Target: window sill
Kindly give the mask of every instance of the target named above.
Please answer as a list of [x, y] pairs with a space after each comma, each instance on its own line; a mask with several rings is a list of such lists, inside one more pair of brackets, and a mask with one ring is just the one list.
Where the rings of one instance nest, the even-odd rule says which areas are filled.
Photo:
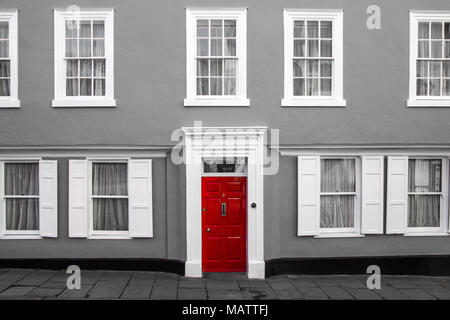
[[16, 99], [7, 99], [3, 100], [0, 100], [0, 108], [20, 108], [20, 100]]
[[131, 239], [133, 238], [128, 235], [116, 235], [110, 234], [112, 235], [91, 235], [87, 237], [87, 239], [92, 240], [126, 240]]
[[115, 107], [116, 105], [116, 100], [114, 99], [91, 99], [87, 100], [69, 99], [54, 99], [56, 100], [52, 100], [52, 107]]
[[410, 232], [403, 235], [406, 237], [413, 237], [428, 236], [426, 237], [435, 236], [449, 236], [449, 234], [445, 232]]
[[365, 235], [359, 233], [353, 232], [345, 232], [341, 233], [322, 233], [315, 236], [313, 237], [316, 238], [358, 238], [365, 237]]
[[289, 98], [287, 99], [282, 99], [281, 102], [281, 106], [284, 107], [346, 107], [347, 103], [345, 99], [303, 99]]
[[24, 235], [16, 234], [5, 234], [0, 237], [0, 240], [35, 240], [44, 239], [39, 235], [33, 235], [28, 234]]
[[196, 98], [189, 98], [185, 99], [184, 100], [184, 106], [208, 106], [231, 107], [246, 107], [250, 106], [250, 100], [245, 98], [229, 99], [212, 99], [204, 98], [206, 99]]
[[407, 107], [450, 107], [450, 96], [449, 99], [408, 99], [406, 103]]

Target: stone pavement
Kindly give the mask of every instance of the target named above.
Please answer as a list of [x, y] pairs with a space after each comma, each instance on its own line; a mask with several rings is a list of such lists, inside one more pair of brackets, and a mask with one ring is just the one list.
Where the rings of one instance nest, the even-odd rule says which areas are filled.
[[208, 274], [202, 279], [187, 278], [173, 274], [157, 272], [109, 271], [86, 270], [81, 273], [81, 290], [70, 290], [66, 288], [66, 281], [69, 275], [62, 271], [22, 269], [0, 269], [0, 299], [138, 299], [157, 299], [228, 300], [293, 299], [326, 299], [379, 300], [384, 299], [393, 300], [430, 300], [445, 299], [450, 300], [450, 277], [408, 276], [381, 276], [381, 290], [368, 290], [366, 284], [367, 275], [314, 276], [308, 275], [287, 275], [271, 277], [265, 280], [248, 280], [244, 274], [236, 273], [228, 273]]

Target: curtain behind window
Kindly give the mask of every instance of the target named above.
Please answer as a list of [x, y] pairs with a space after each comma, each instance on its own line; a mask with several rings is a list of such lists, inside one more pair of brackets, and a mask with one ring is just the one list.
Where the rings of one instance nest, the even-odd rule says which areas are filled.
[[[92, 183], [93, 196], [127, 196], [127, 187], [128, 176], [126, 163], [94, 163], [92, 167], [92, 172], [93, 176]], [[128, 198], [93, 198], [93, 222], [94, 230], [113, 231], [128, 230]]]
[[[5, 195], [9, 197], [6, 200], [6, 230], [39, 230], [39, 198], [23, 198], [26, 196], [35, 196], [39, 195], [39, 180], [38, 163], [7, 163], [5, 166]], [[23, 196], [20, 198], [14, 198], [14, 196]]]
[[[321, 159], [321, 193], [356, 192], [356, 186], [355, 159]], [[354, 211], [355, 195], [321, 195], [321, 199], [320, 228], [348, 228], [354, 226]]]

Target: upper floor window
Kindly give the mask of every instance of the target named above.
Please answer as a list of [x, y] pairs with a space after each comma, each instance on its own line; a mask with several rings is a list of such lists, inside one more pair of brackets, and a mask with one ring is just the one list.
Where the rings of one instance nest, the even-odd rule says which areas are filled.
[[17, 10], [12, 11], [4, 11], [0, 12], [0, 107], [20, 107], [20, 102], [18, 99], [18, 54], [17, 56], [18, 45]]
[[55, 9], [55, 99], [52, 106], [115, 106], [114, 94], [113, 67], [113, 10], [69, 12]]
[[246, 97], [246, 9], [223, 9], [219, 10], [187, 9], [187, 97], [184, 101], [185, 106], [209, 105], [216, 106], [249, 106], [249, 101]]
[[342, 26], [343, 16], [342, 11], [331, 10], [317, 11], [284, 9], [285, 55], [285, 96], [282, 102], [282, 106], [345, 106], [347, 102], [343, 101], [342, 84], [343, 80], [342, 73], [343, 66], [342, 53]]
[[450, 106], [450, 12], [420, 12], [416, 11], [411, 13], [410, 20], [410, 97], [408, 101], [408, 106]]

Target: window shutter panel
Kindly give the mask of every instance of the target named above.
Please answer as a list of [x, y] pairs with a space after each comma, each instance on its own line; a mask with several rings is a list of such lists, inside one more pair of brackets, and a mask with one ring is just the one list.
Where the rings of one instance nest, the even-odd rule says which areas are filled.
[[39, 164], [39, 225], [40, 235], [43, 237], [51, 237], [56, 238], [58, 234], [57, 193], [57, 161], [53, 160], [41, 160]]
[[87, 228], [88, 224], [88, 207], [87, 203], [88, 189], [88, 171], [87, 160], [69, 160], [69, 237], [81, 238], [89, 236]]
[[384, 160], [383, 156], [363, 156], [362, 159], [362, 234], [383, 234], [383, 213], [384, 209], [383, 206], [384, 174], [383, 170], [384, 164]]
[[5, 228], [4, 222], [6, 219], [5, 220], [5, 215], [4, 208], [5, 210], [4, 197], [4, 180], [5, 182], [4, 173], [4, 163], [0, 161], [0, 237], [3, 236], [3, 232]]
[[388, 168], [387, 203], [387, 234], [404, 234], [406, 229], [407, 207], [407, 193], [408, 157], [404, 156], [393, 156], [388, 158]]
[[320, 215], [320, 156], [299, 156], [298, 159], [298, 236], [309, 236], [318, 234]]
[[146, 159], [129, 160], [129, 229], [131, 237], [153, 237], [152, 197], [152, 160]]

